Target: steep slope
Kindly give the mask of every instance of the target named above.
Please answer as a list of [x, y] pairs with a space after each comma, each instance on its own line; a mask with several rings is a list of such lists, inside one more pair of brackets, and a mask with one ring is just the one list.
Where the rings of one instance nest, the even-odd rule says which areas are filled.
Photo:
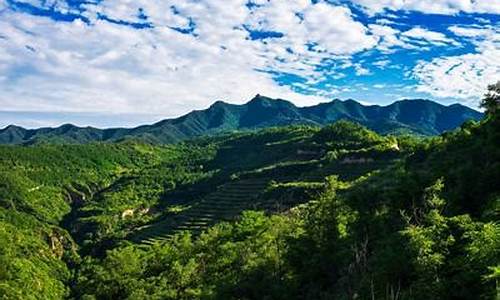
[[[167, 290], [174, 299], [399, 299], [496, 299], [498, 294], [498, 263], [500, 244], [500, 226], [498, 222], [500, 142], [498, 118], [477, 124], [468, 123], [457, 130], [438, 138], [415, 140], [413, 145], [401, 137], [399, 146], [409, 146], [407, 155], [389, 166], [348, 182], [327, 176], [319, 193], [308, 193], [310, 201], [295, 207], [284, 214], [266, 216], [264, 212], [245, 211], [234, 221], [211, 226], [215, 218], [226, 219], [245, 203], [257, 203], [259, 184], [240, 180], [229, 183], [204, 197], [200, 203], [141, 230], [132, 238], [144, 244], [118, 246], [102, 258], [87, 259], [78, 271], [76, 293], [81, 298], [130, 298], [136, 295], [153, 295], [160, 299]], [[316, 136], [329, 145], [355, 145], [362, 140], [370, 145], [379, 137], [370, 133], [357, 138], [363, 131], [344, 124]], [[297, 189], [304, 186], [316, 187], [305, 182], [277, 182], [269, 184], [264, 194], [276, 195], [275, 200], [288, 199], [301, 203]], [[176, 231], [189, 230], [195, 236], [185, 232], [176, 235]], [[268, 174], [259, 174], [258, 180], [264, 180]], [[196, 232], [211, 227], [197, 237]], [[277, 145], [281, 139], [264, 145]], [[353, 139], [334, 139], [330, 137], [349, 137]]]
[[310, 107], [306, 107], [302, 109], [303, 115], [310, 119], [322, 124], [330, 123], [340, 119], [347, 119], [358, 122], [380, 133], [389, 133], [401, 131], [401, 130], [424, 135], [434, 135], [457, 128], [466, 120], [478, 120], [482, 118], [482, 114], [467, 107], [457, 104], [445, 106], [429, 100], [416, 99], [414, 100], [401, 100], [387, 106], [381, 106], [375, 105], [369, 106], [365, 106], [353, 100], [342, 101], [336, 100]]
[[313, 106], [300, 108], [285, 100], [273, 99], [258, 95], [247, 103], [242, 105], [230, 104], [218, 101], [205, 110], [194, 111], [176, 119], [167, 119], [151, 125], [145, 125], [130, 129], [121, 128], [101, 129], [89, 127], [82, 128], [70, 124], [66, 124], [57, 128], [43, 128], [30, 130], [15, 126], [9, 126], [4, 129], [0, 130], [0, 144], [27, 144], [45, 142], [68, 143], [85, 143], [95, 141], [119, 141], [125, 139], [138, 139], [158, 143], [172, 143], [188, 139], [193, 137], [234, 131], [296, 124], [325, 125], [341, 119], [348, 119], [359, 123], [382, 134], [391, 133], [415, 133], [423, 135], [435, 135], [456, 128], [468, 120], [479, 120], [483, 117], [481, 113], [467, 107], [457, 104], [446, 106], [427, 100], [407, 100], [399, 101], [387, 106], [365, 106], [353, 100], [334, 100], [328, 103], [323, 103]]
[[500, 142], [498, 118], [464, 125], [458, 130], [437, 138], [417, 139], [379, 135], [356, 124], [343, 121], [319, 129], [313, 126], [289, 126], [201, 139], [173, 145], [150, 145], [132, 142], [73, 145], [0, 146], [0, 250], [0, 261], [3, 267], [0, 295], [15, 299], [30, 298], [33, 294], [52, 299], [76, 298], [123, 299], [137, 296], [174, 299], [222, 299], [347, 299], [356, 294], [362, 299], [380, 298], [419, 299], [468, 299], [495, 297], [500, 236], [498, 220]]

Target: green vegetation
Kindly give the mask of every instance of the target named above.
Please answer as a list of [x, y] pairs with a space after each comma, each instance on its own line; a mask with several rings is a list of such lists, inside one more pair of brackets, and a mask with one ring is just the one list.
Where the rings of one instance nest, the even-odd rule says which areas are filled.
[[492, 91], [485, 102], [487, 118], [480, 123], [468, 122], [455, 131], [431, 138], [407, 136], [382, 136], [355, 123], [341, 121], [322, 128], [300, 125], [207, 137], [167, 146], [128, 141], [113, 144], [0, 146], [0, 298], [11, 299], [405, 299], [494, 299], [499, 296], [500, 262], [500, 120], [497, 95]]
[[155, 143], [172, 143], [186, 140], [194, 137], [277, 126], [294, 125], [326, 125], [339, 120], [350, 120], [361, 124], [381, 134], [403, 134], [436, 135], [458, 127], [467, 120], [479, 120], [483, 118], [483, 114], [467, 107], [457, 104], [446, 106], [427, 100], [411, 100], [399, 101], [387, 106], [365, 106], [353, 100], [342, 101], [338, 100], [309, 107], [300, 108], [287, 101], [279, 99], [272, 99], [258, 95], [247, 103], [242, 105], [229, 104], [219, 101], [204, 110], [192, 112], [175, 119], [167, 119], [151, 125], [147, 125], [129, 129], [123, 128], [100, 129], [89, 127], [78, 127], [67, 123], [57, 128], [26, 129], [18, 126], [9, 126], [0, 130], [0, 144], [24, 144], [29, 145], [41, 143], [77, 143], [102, 142], [114, 142], [132, 139]]

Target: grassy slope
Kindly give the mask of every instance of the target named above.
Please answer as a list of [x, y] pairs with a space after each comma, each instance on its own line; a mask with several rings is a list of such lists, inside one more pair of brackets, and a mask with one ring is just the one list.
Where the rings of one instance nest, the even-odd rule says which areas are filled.
[[[401, 139], [397, 150], [395, 138], [383, 137], [346, 123], [321, 130], [303, 126], [276, 129], [203, 140], [174, 146], [162, 147], [131, 143], [108, 145], [12, 147], [1, 147], [0, 191], [1, 221], [7, 229], [25, 236], [11, 241], [12, 233], [0, 234], [0, 244], [10, 244], [9, 253], [0, 252], [2, 260], [9, 262], [6, 273], [0, 275], [7, 285], [0, 285], [0, 293], [12, 294], [21, 281], [13, 275], [21, 249], [27, 247], [38, 253], [47, 252], [48, 265], [40, 256], [28, 257], [26, 262], [43, 272], [41, 293], [58, 298], [68, 292], [65, 286], [69, 276], [53, 276], [58, 268], [68, 269], [61, 261], [71, 264], [77, 259], [75, 239], [79, 242], [81, 254], [103, 255], [103, 251], [126, 239], [148, 243], [160, 241], [183, 229], [198, 232], [222, 220], [234, 219], [244, 210], [251, 208], [264, 209], [271, 212], [282, 211], [315, 197], [323, 188], [325, 176], [339, 174], [345, 181], [352, 181], [372, 171], [383, 169], [395, 163], [413, 149], [414, 145]], [[418, 149], [409, 162], [417, 164], [433, 164], [422, 169], [436, 169], [436, 176], [465, 159], [470, 155], [484, 155], [479, 138], [489, 139], [490, 152], [495, 154], [494, 138], [477, 129], [472, 129], [470, 141], [459, 136], [456, 141], [445, 144], [447, 151], [455, 152], [455, 162], [438, 156], [448, 152], [436, 152], [443, 144], [438, 142], [427, 150]], [[484, 212], [484, 208], [466, 206], [469, 197], [465, 196], [453, 203], [456, 210]], [[461, 182], [474, 165], [457, 173], [461, 175], [453, 182], [468, 195]], [[481, 178], [486, 183], [497, 178], [493, 170]], [[495, 157], [483, 167], [491, 171], [491, 163], [497, 163]], [[38, 231], [16, 229], [38, 227]], [[13, 211], [23, 217], [12, 219]], [[366, 161], [350, 163], [344, 159]], [[387, 171], [387, 180], [391, 180], [391, 171]], [[72, 233], [72, 239], [60, 225]], [[54, 238], [63, 246], [54, 245]], [[123, 214], [131, 209], [132, 215]], [[23, 275], [29, 278], [30, 270]], [[453, 189], [445, 191], [453, 195]]]
[[[499, 120], [486, 122], [480, 126], [468, 124], [460, 131], [416, 144], [399, 140], [400, 149], [411, 149], [409, 157], [396, 162], [387, 168], [346, 183], [329, 176], [324, 185], [310, 182], [272, 183], [261, 198], [282, 200], [315, 199], [284, 214], [267, 217], [260, 212], [246, 212], [237, 221], [216, 225], [195, 239], [188, 235], [175, 235], [172, 240], [147, 246], [124, 245], [108, 252], [104, 258], [89, 260], [78, 272], [76, 295], [116, 298], [132, 297], [178, 299], [476, 299], [495, 299], [500, 239], [498, 212], [500, 169]], [[234, 180], [245, 180], [254, 175], [294, 176], [305, 171], [312, 173], [319, 164], [325, 166], [326, 162], [315, 157], [300, 165], [283, 161], [276, 166], [266, 166], [265, 157], [260, 162], [252, 165], [253, 171], [239, 169], [235, 164], [229, 165], [240, 175]], [[316, 144], [326, 140], [330, 147], [341, 145], [351, 151], [391, 158], [390, 152], [376, 151], [358, 151], [360, 130], [331, 130], [315, 136]], [[343, 151], [331, 151], [324, 154], [333, 163], [342, 157]], [[376, 136], [362, 135], [365, 146], [376, 146]], [[309, 198], [306, 192], [319, 187], [319, 193]], [[483, 158], [472, 163], [466, 161], [476, 157]], [[330, 139], [336, 136], [344, 136], [341, 140]], [[268, 141], [270, 147], [278, 142]]]

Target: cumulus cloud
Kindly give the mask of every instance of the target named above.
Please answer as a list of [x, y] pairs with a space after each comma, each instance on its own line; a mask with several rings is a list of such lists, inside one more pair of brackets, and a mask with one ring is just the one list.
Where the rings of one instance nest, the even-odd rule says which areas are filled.
[[467, 54], [435, 58], [430, 61], [420, 61], [413, 70], [413, 75], [419, 82], [417, 86], [418, 91], [425, 92], [437, 97], [441, 97], [458, 98], [472, 106], [477, 106], [478, 102], [477, 100], [481, 97], [486, 89], [487, 85], [498, 81], [500, 77], [500, 62], [497, 57], [500, 57], [500, 31], [496, 30], [491, 27], [468, 27], [452, 26], [448, 29], [458, 36], [467, 39], [475, 45], [475, 51]]
[[394, 51], [395, 48], [399, 48], [410, 49], [415, 47], [408, 43], [400, 39], [400, 34], [402, 33], [398, 30], [389, 26], [383, 25], [374, 24], [370, 24], [369, 27], [373, 35], [377, 36], [379, 39], [378, 49], [383, 52], [389, 53]]
[[415, 27], [411, 29], [402, 33], [402, 35], [406, 41], [420, 42], [420, 44], [430, 44], [444, 46], [448, 44], [455, 45], [456, 47], [459, 43], [452, 39], [447, 37], [446, 35], [440, 32], [431, 31], [421, 27]]
[[355, 73], [358, 76], [370, 75], [372, 74], [370, 70], [364, 67], [360, 64], [356, 64], [354, 65]]
[[434, 0], [379, 0], [375, 1], [371, 0], [351, 0], [362, 7], [371, 14], [382, 13], [388, 10], [396, 11], [399, 10], [416, 11], [424, 13], [443, 14], [447, 15], [461, 13], [459, 12], [472, 13], [487, 13], [500, 14], [500, 0], [442, 0], [438, 1]]
[[447, 29], [456, 35], [456, 36], [471, 39], [477, 43], [478, 40], [486, 40], [493, 41], [498, 43], [499, 35], [499, 30], [489, 25], [485, 26], [463, 26], [453, 25]]
[[284, 37], [279, 39], [269, 39], [262, 45], [262, 49], [267, 57], [274, 58], [268, 60], [270, 68], [302, 77], [306, 77], [313, 82], [324, 75], [317, 72], [317, 68], [322, 64], [323, 60], [335, 58], [341, 60], [347, 58], [352, 54], [375, 47], [378, 41], [378, 37], [370, 33], [368, 28], [359, 22], [355, 21], [349, 8], [341, 6], [334, 6], [321, 2], [313, 5], [308, 1], [262, 1], [257, 8], [252, 11], [246, 21], [253, 30], [278, 32], [283, 33]]
[[451, 38], [440, 32], [433, 31], [417, 26], [403, 32], [390, 26], [375, 24], [369, 24], [370, 32], [380, 40], [377, 47], [381, 52], [390, 53], [398, 49], [425, 50], [430, 50], [429, 46], [459, 46], [460, 44]]
[[371, 48], [377, 44], [377, 38], [371, 35], [367, 35], [367, 29], [363, 24], [352, 19], [351, 11], [345, 7], [335, 7], [321, 2], [320, 4], [309, 7], [304, 14], [304, 25], [306, 28], [306, 33], [311, 42], [317, 42], [320, 48], [324, 48], [325, 50], [334, 54], [345, 54], [354, 53], [369, 48]]
[[[322, 3], [313, 4], [309, 1], [254, 1], [255, 8], [247, 8], [247, 1], [239, 0], [183, 1], [179, 0], [161, 1], [127, 1], [105, 0], [95, 4], [88, 2], [80, 7], [86, 22], [78, 18], [71, 22], [59, 22], [48, 18], [8, 11], [3, 13], [0, 22], [3, 39], [0, 39], [0, 69], [2, 73], [0, 99], [4, 110], [104, 112], [123, 113], [163, 113], [168, 117], [206, 106], [217, 98], [242, 103], [258, 92], [271, 96], [290, 99], [301, 106], [328, 100], [317, 89], [308, 94], [297, 93], [291, 86], [280, 85], [273, 78], [273, 73], [290, 73], [311, 81], [320, 80], [324, 74], [316, 70], [325, 58], [336, 57], [347, 60], [351, 54], [376, 46], [377, 40], [362, 23], [355, 21], [349, 8]], [[250, 39], [247, 28], [254, 30], [283, 32], [284, 37], [279, 39]], [[41, 8], [50, 7], [66, 13], [72, 9], [63, 5], [64, 1], [32, 1], [28, 3]], [[151, 24], [144, 28], [136, 28], [136, 24]], [[193, 24], [192, 32], [182, 31]], [[367, 71], [359, 67], [358, 73]]]
[[379, 60], [372, 63], [372, 65], [373, 65], [381, 69], [385, 69], [391, 62], [390, 60], [386, 59], [381, 59], [383, 60]]
[[[498, 45], [494, 43], [497, 33], [493, 27], [469, 27], [451, 26], [447, 31], [439, 32], [415, 25], [401, 25], [401, 15], [387, 13], [375, 20], [361, 18], [342, 1], [280, 0], [109, 0], [80, 2], [57, 0], [28, 0], [8, 1], [0, 0], [0, 103], [3, 111], [82, 112], [161, 114], [168, 117], [205, 107], [217, 99], [238, 103], [245, 102], [257, 93], [289, 99], [302, 106], [330, 100], [333, 95], [349, 92], [349, 86], [336, 85], [336, 80], [346, 80], [347, 74], [355, 74], [360, 81], [383, 69], [393, 69], [399, 65], [391, 65], [390, 54], [406, 50], [451, 49], [466, 41], [474, 44], [477, 50], [468, 56], [443, 57], [419, 62], [412, 75], [420, 81], [419, 90], [438, 96], [454, 94], [439, 81], [432, 82], [432, 77], [454, 74], [454, 78], [459, 76], [456, 72], [479, 68], [481, 81], [495, 73], [494, 64], [483, 65], [483, 60], [497, 54]], [[458, 6], [457, 1], [371, 1], [353, 1], [372, 13], [383, 12], [389, 9], [447, 13], [485, 9], [481, 1]], [[382, 52], [387, 59], [370, 60], [369, 55]], [[27, 14], [14, 3], [33, 6]], [[447, 72], [450, 63], [464, 63]], [[495, 11], [496, 0], [490, 3], [489, 11]]]
[[418, 91], [425, 92], [437, 97], [447, 97], [468, 100], [468, 104], [477, 106], [477, 99], [483, 94], [486, 89], [487, 85], [496, 82], [500, 76], [500, 65], [497, 60], [500, 54], [499, 49], [489, 48], [478, 54], [468, 54], [434, 59], [430, 62], [422, 62], [417, 65], [414, 70], [414, 74], [420, 82], [418, 86]]

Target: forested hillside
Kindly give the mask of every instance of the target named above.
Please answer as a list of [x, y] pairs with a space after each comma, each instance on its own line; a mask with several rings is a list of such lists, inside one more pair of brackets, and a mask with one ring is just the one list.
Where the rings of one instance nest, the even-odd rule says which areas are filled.
[[459, 104], [445, 106], [432, 101], [419, 99], [399, 101], [387, 106], [381, 106], [377, 105], [365, 106], [353, 100], [337, 100], [308, 107], [297, 107], [290, 102], [280, 99], [273, 99], [258, 95], [246, 104], [236, 105], [218, 101], [205, 110], [193, 111], [178, 118], [164, 120], [151, 125], [145, 125], [134, 128], [121, 128], [99, 129], [91, 127], [78, 127], [70, 124], [66, 124], [56, 128], [26, 129], [18, 126], [12, 125], [0, 130], [0, 144], [78, 143], [101, 142], [114, 142], [132, 139], [163, 144], [183, 141], [194, 137], [288, 125], [310, 125], [323, 126], [339, 120], [350, 120], [361, 124], [381, 134], [400, 134], [409, 133], [421, 135], [435, 135], [458, 127], [467, 120], [480, 120], [484, 116], [479, 112]]
[[355, 123], [340, 121], [322, 128], [311, 125], [299, 125], [201, 138], [167, 146], [131, 141], [113, 144], [0, 146], [0, 298], [13, 299], [422, 299], [495, 299], [498, 295], [500, 244], [499, 206], [500, 202], [500, 121], [498, 101], [493, 92], [486, 98], [487, 118], [479, 123], [470, 120], [455, 131], [428, 138], [407, 135], [383, 136]]

